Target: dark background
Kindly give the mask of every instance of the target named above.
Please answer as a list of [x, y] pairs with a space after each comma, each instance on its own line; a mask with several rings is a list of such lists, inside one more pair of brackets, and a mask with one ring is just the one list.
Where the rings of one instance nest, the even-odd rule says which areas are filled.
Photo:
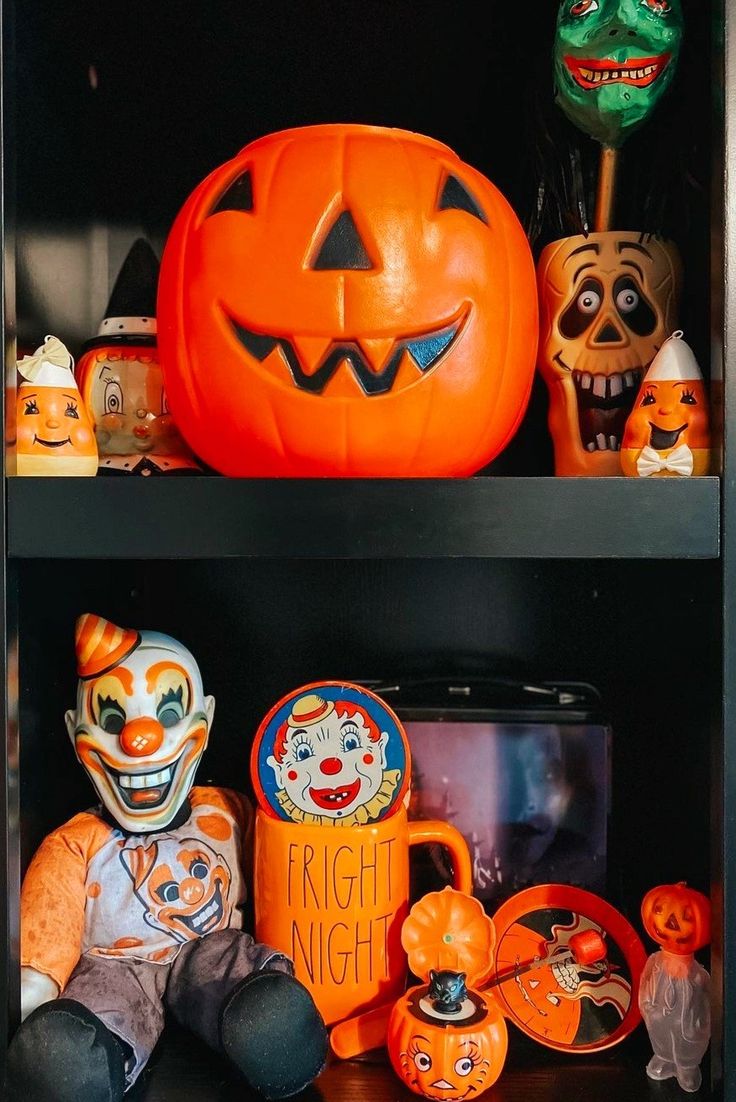
[[[720, 695], [717, 635], [720, 603], [718, 563], [479, 561], [326, 562], [260, 561], [109, 563], [56, 561], [19, 563], [22, 817], [25, 862], [45, 832], [91, 802], [91, 788], [71, 754], [62, 715], [75, 701], [73, 624], [87, 608], [124, 624], [164, 630], [188, 643], [202, 665], [205, 687], [218, 701], [214, 732], [199, 778], [246, 788], [250, 739], [262, 715], [282, 694], [309, 680], [439, 673], [530, 672], [531, 676], [591, 681], [601, 689], [613, 729], [613, 816], [610, 837], [610, 897], [637, 920], [639, 897], [653, 883], [684, 878], [707, 891], [709, 839], [709, 729]], [[18, 297], [19, 336], [33, 347], [51, 330], [67, 286], [93, 282], [94, 258], [80, 244], [63, 272], [51, 253], [46, 268], [28, 264], [25, 248], [33, 240], [84, 240], [94, 224], [108, 231], [144, 230], [159, 250], [179, 206], [203, 176], [253, 139], [272, 130], [324, 121], [357, 121], [413, 129], [444, 141], [501, 187], [534, 237], [534, 247], [580, 228], [571, 213], [570, 149], [579, 148], [587, 184], [593, 179], [598, 147], [575, 132], [552, 104], [551, 43], [557, 6], [553, 1], [385, 0], [219, 0], [215, 3], [115, 2], [23, 3], [16, 9]], [[685, 2], [686, 40], [678, 77], [654, 119], [624, 150], [617, 221], [621, 227], [670, 233], [679, 243], [687, 267], [682, 326], [707, 369], [710, 134], [709, 5]], [[523, 429], [494, 466], [494, 473], [551, 474], [544, 387], [537, 383]], [[67, 337], [74, 353], [90, 331], [83, 322]], [[548, 197], [540, 225], [533, 218], [541, 182]], [[115, 272], [89, 295], [104, 305]], [[144, 514], [128, 518], [131, 525], [151, 522]]]
[[[53, 296], [39, 296], [39, 283], [60, 278], [24, 263], [24, 233], [80, 234], [93, 225], [130, 229], [128, 245], [138, 231], [148, 235], [159, 252], [179, 207], [203, 177], [255, 138], [272, 131], [320, 122], [359, 122], [406, 128], [441, 139], [502, 189], [532, 237], [535, 253], [548, 241], [580, 231], [579, 202], [592, 214], [599, 147], [572, 127], [553, 103], [551, 51], [557, 7], [555, 0], [452, 0], [219, 0], [213, 3], [161, 0], [29, 4], [17, 5], [18, 128], [19, 336], [34, 349], [55, 319]], [[618, 227], [672, 235], [684, 255], [686, 276], [680, 323], [707, 373], [709, 304], [710, 40], [709, 5], [685, 0], [686, 37], [675, 82], [650, 121], [624, 148], [617, 208]], [[546, 389], [537, 379], [527, 417], [515, 439], [491, 467], [493, 474], [552, 474], [552, 451], [546, 428]], [[74, 353], [97, 326], [109, 289], [92, 285], [87, 296], [95, 301], [84, 329], [65, 316], [62, 335]], [[75, 285], [97, 278], [91, 256], [81, 252], [73, 260]], [[572, 169], [572, 152], [580, 156], [581, 180]], [[540, 185], [545, 190], [541, 218], [536, 215]], [[69, 288], [61, 279], [59, 296]]]

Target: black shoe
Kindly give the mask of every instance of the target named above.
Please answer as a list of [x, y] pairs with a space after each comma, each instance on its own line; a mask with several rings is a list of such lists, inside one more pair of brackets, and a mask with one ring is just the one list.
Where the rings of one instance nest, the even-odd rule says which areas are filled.
[[41, 1005], [26, 1018], [11, 1041], [7, 1056], [7, 1080], [10, 1102], [121, 1102], [125, 1087], [125, 1059], [123, 1046], [101, 1020], [80, 1003], [70, 999], [59, 998]]
[[286, 1098], [300, 1091], [315, 1079], [325, 1065], [327, 1053], [327, 1033], [325, 1025], [307, 989], [294, 978], [282, 972], [263, 971], [254, 973], [237, 986], [224, 1004], [221, 1019], [222, 1048], [251, 1086], [270, 1099]]

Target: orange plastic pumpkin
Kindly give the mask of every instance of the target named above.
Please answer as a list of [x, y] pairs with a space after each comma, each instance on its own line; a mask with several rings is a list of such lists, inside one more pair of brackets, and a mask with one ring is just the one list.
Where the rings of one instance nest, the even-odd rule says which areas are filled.
[[412, 971], [428, 983], [411, 989], [394, 1005], [388, 1025], [387, 1046], [394, 1071], [412, 1091], [429, 1098], [454, 1100], [476, 1095], [493, 1085], [503, 1070], [508, 1046], [507, 1029], [501, 1009], [493, 997], [485, 997], [465, 985], [479, 982], [491, 970], [496, 937], [494, 925], [477, 900], [450, 887], [428, 894], [413, 906], [402, 927], [401, 939]]
[[476, 1096], [493, 1085], [503, 1071], [508, 1047], [508, 1032], [502, 1013], [492, 997], [486, 999], [476, 992], [468, 990], [461, 1010], [462, 1020], [446, 1018], [433, 1008], [426, 986], [412, 988], [395, 1005], [389, 1022], [387, 1040], [389, 1054], [394, 1071], [414, 1093], [433, 1099], [457, 1100]]
[[469, 984], [479, 984], [491, 970], [495, 940], [495, 927], [478, 900], [448, 886], [441, 891], [427, 894], [413, 906], [402, 927], [401, 942], [407, 954], [410, 970], [416, 975], [427, 979], [431, 969], [464, 972]]
[[159, 350], [172, 414], [194, 451], [220, 472], [240, 476], [457, 476], [470, 474], [491, 460], [508, 442], [523, 414], [531, 387], [537, 340], [537, 309], [532, 255], [518, 220], [498, 189], [441, 143], [413, 133], [358, 125], [321, 125], [277, 133], [254, 142], [214, 172], [192, 193], [174, 224], [163, 256], [158, 299]]
[[711, 913], [710, 902], [704, 894], [687, 886], [686, 882], [682, 881], [675, 884], [658, 886], [648, 891], [642, 903], [641, 912], [644, 926], [650, 937], [669, 953], [683, 956], [692, 954], [709, 943], [711, 936]]

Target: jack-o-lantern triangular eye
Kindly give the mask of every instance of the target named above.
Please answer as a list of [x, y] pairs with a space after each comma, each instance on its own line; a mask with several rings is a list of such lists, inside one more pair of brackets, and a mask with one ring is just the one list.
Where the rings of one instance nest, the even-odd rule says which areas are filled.
[[335, 220], [330, 228], [310, 266], [313, 270], [368, 270], [374, 267], [359, 233], [353, 217], [349, 210], [343, 210]]
[[438, 205], [438, 210], [448, 210], [455, 209], [464, 211], [476, 217], [487, 225], [488, 220], [477, 201], [462, 182], [455, 175], [448, 175], [443, 186]]
[[252, 182], [250, 170], [246, 170], [232, 182], [217, 202], [210, 213], [214, 214], [225, 211], [232, 211], [253, 212], [253, 199]]

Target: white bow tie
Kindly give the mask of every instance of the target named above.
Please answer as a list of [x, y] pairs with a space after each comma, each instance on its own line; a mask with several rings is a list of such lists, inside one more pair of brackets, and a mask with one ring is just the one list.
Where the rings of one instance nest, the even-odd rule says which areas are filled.
[[659, 452], [648, 446], [644, 447], [637, 460], [637, 472], [639, 477], [645, 478], [664, 470], [669, 471], [683, 477], [691, 477], [693, 469], [693, 455], [687, 444], [682, 444], [668, 455], [664, 456]]

